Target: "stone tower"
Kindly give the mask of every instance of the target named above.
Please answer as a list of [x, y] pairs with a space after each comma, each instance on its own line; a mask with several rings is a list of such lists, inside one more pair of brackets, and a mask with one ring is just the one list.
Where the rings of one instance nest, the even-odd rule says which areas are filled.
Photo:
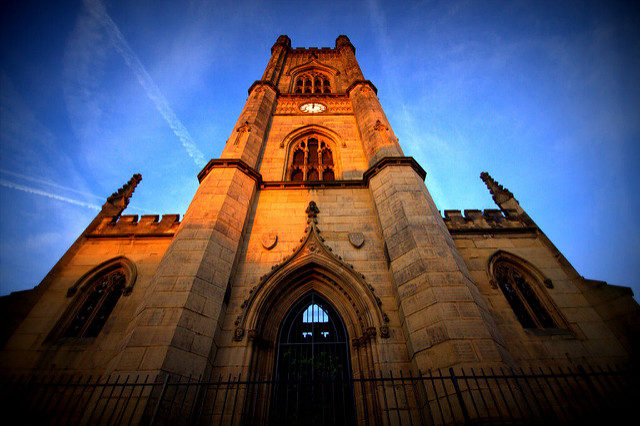
[[[356, 49], [345, 35], [338, 36], [334, 48], [292, 48], [288, 36], [277, 38], [263, 76], [249, 87], [247, 100], [219, 159], [212, 159], [198, 175], [199, 187], [181, 223], [176, 215], [138, 217], [121, 215], [141, 177], [137, 175], [106, 202], [101, 212], [36, 289], [3, 300], [25, 314], [22, 323], [3, 333], [10, 336], [0, 356], [1, 366], [12, 371], [61, 371], [88, 374], [141, 374], [207, 378], [232, 373], [252, 378], [286, 374], [308, 339], [320, 339], [331, 348], [328, 359], [340, 364], [344, 374], [355, 377], [371, 371], [424, 370], [458, 366], [515, 367], [532, 363], [555, 364], [582, 361], [626, 361], [633, 354], [638, 330], [638, 307], [628, 289], [586, 279], [579, 275], [516, 201], [513, 194], [484, 172], [481, 176], [501, 210], [439, 212], [424, 182], [426, 173], [413, 158], [405, 156], [378, 99], [376, 86], [366, 79], [355, 58]], [[304, 341], [291, 342], [289, 330]]]

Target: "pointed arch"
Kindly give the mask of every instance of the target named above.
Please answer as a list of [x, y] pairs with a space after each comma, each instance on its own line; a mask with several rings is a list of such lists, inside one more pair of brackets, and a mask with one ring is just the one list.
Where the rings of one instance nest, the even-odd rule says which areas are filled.
[[529, 262], [514, 254], [499, 250], [489, 258], [487, 269], [490, 283], [492, 287], [500, 290], [506, 299], [520, 324], [526, 329], [536, 329], [549, 330], [560, 329], [569, 330], [569, 324], [555, 305], [545, 288], [549, 289], [553, 288], [551, 281], [537, 268]]
[[68, 289], [67, 293], [67, 297], [73, 296], [78, 290], [82, 290], [98, 276], [103, 275], [114, 270], [121, 268], [124, 270], [127, 278], [126, 284], [123, 291], [123, 295], [127, 295], [130, 294], [137, 279], [137, 268], [134, 262], [124, 256], [118, 256], [102, 263], [85, 273], [79, 280], [75, 282], [73, 286]]
[[340, 74], [338, 69], [328, 64], [323, 63], [314, 58], [307, 62], [294, 67], [290, 69], [286, 74], [295, 77], [291, 80], [295, 80], [296, 75], [309, 71], [314, 70], [318, 70], [329, 74], [334, 77]]
[[241, 340], [246, 329], [252, 338], [258, 336], [264, 340], [273, 342], [277, 334], [277, 326], [292, 304], [308, 291], [315, 291], [330, 301], [343, 318], [351, 338], [367, 340], [380, 332], [380, 336], [385, 338], [389, 335], [388, 316], [382, 309], [382, 302], [374, 293], [373, 287], [366, 282], [363, 275], [355, 271], [352, 265], [347, 264], [338, 256], [332, 253], [330, 248], [325, 245], [313, 220], [306, 231], [307, 235], [302, 239], [302, 243], [293, 253], [279, 265], [275, 265], [270, 273], [262, 277], [257, 285], [251, 289], [248, 297], [241, 306], [242, 310], [235, 323], [236, 329], [234, 339]]
[[289, 133], [282, 141], [280, 145], [281, 148], [286, 148], [286, 157], [283, 165], [282, 180], [289, 180], [291, 176], [288, 170], [297, 167], [295, 164], [295, 154], [294, 146], [302, 139], [308, 137], [315, 136], [327, 145], [327, 150], [330, 154], [331, 168], [333, 179], [340, 179], [341, 173], [340, 151], [338, 148], [344, 146], [343, 140], [339, 134], [329, 128], [319, 125], [313, 124], [300, 127]]
[[127, 296], [132, 292], [137, 276], [137, 269], [134, 263], [123, 255], [99, 264], [86, 273], [71, 287], [67, 291], [67, 297], [73, 297], [73, 299], [47, 337], [46, 341], [55, 341], [67, 337], [76, 338], [95, 337], [99, 334], [119, 300], [121, 296]]
[[535, 266], [526, 260], [516, 255], [506, 251], [499, 250], [490, 256], [487, 265], [487, 271], [490, 283], [493, 288], [497, 288], [497, 285], [494, 279], [494, 267], [497, 261], [504, 260], [519, 265], [524, 268], [534, 277], [547, 288], [552, 289], [553, 285], [552, 281], [548, 278]]

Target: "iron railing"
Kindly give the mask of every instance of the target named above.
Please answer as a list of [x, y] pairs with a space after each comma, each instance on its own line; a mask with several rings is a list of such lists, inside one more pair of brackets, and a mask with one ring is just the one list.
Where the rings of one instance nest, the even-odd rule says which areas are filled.
[[[562, 423], [566, 424], [591, 423], [600, 419], [610, 421], [634, 410], [638, 394], [628, 370], [623, 368], [579, 366], [517, 369], [450, 369], [414, 373], [372, 372], [353, 378], [306, 381], [300, 380], [275, 380], [268, 376], [245, 380], [242, 376], [221, 375], [209, 380], [183, 378], [138, 376], [59, 376], [3, 377], [0, 383], [0, 396], [5, 417], [19, 419], [22, 424], [64, 425], [68, 424], [109, 425], [149, 424], [174, 426], [191, 424], [212, 425], [302, 424], [306, 426], [333, 424], [399, 425]], [[285, 398], [285, 403], [275, 406], [274, 395]]]

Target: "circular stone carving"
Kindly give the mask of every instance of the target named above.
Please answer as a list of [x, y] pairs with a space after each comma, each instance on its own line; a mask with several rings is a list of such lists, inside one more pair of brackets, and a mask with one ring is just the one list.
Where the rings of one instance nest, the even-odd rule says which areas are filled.
[[363, 233], [359, 232], [354, 232], [356, 233], [349, 233], [349, 240], [352, 245], [356, 248], [360, 248], [364, 244], [365, 240]]
[[262, 235], [262, 237], [261, 242], [264, 248], [268, 250], [272, 249], [276, 245], [277, 241], [277, 234], [274, 232], [269, 232], [271, 233], [266, 233]]

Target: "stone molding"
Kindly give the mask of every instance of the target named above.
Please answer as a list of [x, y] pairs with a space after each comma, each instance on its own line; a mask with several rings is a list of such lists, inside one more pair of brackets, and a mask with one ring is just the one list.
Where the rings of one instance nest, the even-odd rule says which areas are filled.
[[347, 88], [346, 92], [350, 95], [352, 90], [358, 86], [363, 85], [368, 86], [377, 96], [378, 90], [374, 84], [369, 80], [356, 80]]
[[262, 182], [262, 176], [258, 172], [243, 161], [239, 159], [211, 159], [203, 169], [198, 175], [198, 179], [200, 184], [213, 168], [236, 168], [242, 171], [251, 178], [258, 183]]
[[252, 91], [257, 88], [259, 87], [263, 87], [265, 86], [270, 88], [274, 91], [276, 95], [279, 95], [280, 93], [279, 89], [270, 81], [266, 80], [256, 80], [250, 87], [248, 90], [248, 94], [251, 95]]
[[336, 180], [332, 181], [268, 181], [260, 183], [260, 189], [315, 189], [338, 188], [366, 188], [367, 186], [365, 182], [361, 180]]
[[512, 210], [486, 209], [483, 211], [471, 209], [464, 211], [464, 216], [460, 210], [445, 210], [443, 219], [451, 234], [496, 233], [531, 233], [536, 234], [538, 230], [537, 226], [533, 226], [521, 216]]
[[[305, 235], [300, 240], [300, 245], [293, 249], [292, 254], [279, 263], [272, 266], [271, 271], [260, 278], [258, 284], [251, 288], [247, 297], [241, 305], [241, 310], [234, 323], [234, 340], [239, 341], [243, 339], [246, 330], [252, 333], [259, 334], [258, 328], [259, 311], [271, 298], [274, 290], [282, 287], [288, 276], [303, 270], [317, 267], [331, 271], [340, 278], [334, 279], [326, 277], [323, 281], [328, 282], [342, 293], [347, 301], [349, 300], [358, 317], [359, 324], [363, 335], [367, 340], [376, 334], [369, 331], [377, 329], [371, 322], [374, 318], [367, 318], [364, 314], [368, 311], [375, 311], [381, 338], [389, 338], [388, 315], [382, 310], [382, 301], [375, 293], [375, 289], [365, 281], [365, 276], [355, 270], [353, 265], [347, 263], [339, 256], [333, 253], [332, 248], [326, 245], [317, 226], [317, 215], [319, 211], [316, 204], [312, 201], [306, 211], [308, 218], [308, 225], [305, 231]], [[364, 342], [360, 336], [358, 342]]]
[[126, 215], [106, 217], [87, 235], [87, 238], [132, 237], [173, 237], [177, 231], [181, 223], [179, 214], [164, 214], [160, 220], [160, 215], [142, 215], [139, 219], [138, 215]]
[[516, 255], [503, 250], [498, 250], [490, 256], [486, 268], [488, 279], [492, 288], [497, 289], [498, 286], [494, 278], [494, 267], [497, 262], [502, 260], [512, 264], [525, 271], [530, 275], [539, 283], [543, 284], [548, 289], [553, 289], [554, 286], [551, 280], [546, 276], [535, 266], [528, 261]]
[[137, 278], [137, 268], [134, 262], [124, 256], [118, 256], [102, 263], [88, 271], [67, 290], [66, 296], [71, 297], [76, 294], [78, 290], [83, 291], [87, 283], [89, 283], [97, 276], [121, 268], [125, 270], [126, 280], [126, 284], [122, 292], [123, 296], [129, 295], [132, 291]]
[[301, 112], [299, 108], [302, 104], [312, 102], [321, 103], [328, 107], [326, 111], [314, 114], [312, 116], [338, 115], [352, 115], [353, 111], [351, 102], [347, 96], [343, 94], [328, 93], [324, 94], [317, 93], [311, 94], [301, 94], [297, 93], [293, 94], [279, 95], [274, 115], [291, 115], [300, 116]]
[[409, 165], [419, 176], [423, 181], [426, 177], [426, 172], [418, 163], [413, 157], [384, 157], [377, 162], [366, 171], [364, 172], [363, 176], [363, 180], [368, 186], [370, 179], [383, 169], [388, 166]]

